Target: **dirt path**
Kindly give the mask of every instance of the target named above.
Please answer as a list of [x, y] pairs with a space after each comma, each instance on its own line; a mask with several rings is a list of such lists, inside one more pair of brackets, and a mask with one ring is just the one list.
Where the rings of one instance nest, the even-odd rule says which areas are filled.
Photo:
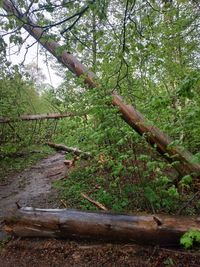
[[[103, 243], [99, 241], [76, 241], [48, 239], [27, 238], [21, 239], [16, 238], [6, 243], [0, 242], [0, 267], [69, 267], [73, 266], [82, 267], [94, 267], [135, 266], [141, 267], [144, 266], [153, 266], [157, 267], [164, 266], [181, 266], [195, 267], [200, 266], [200, 253], [197, 251], [187, 252], [183, 250], [164, 249], [157, 247], [144, 247], [133, 244], [117, 244]], [[41, 161], [35, 165], [19, 174], [9, 177], [4, 184], [0, 184], [0, 217], [4, 216], [13, 206], [17, 202], [23, 206], [29, 206], [45, 208], [56, 208], [62, 205], [58, 197], [58, 192], [52, 186], [52, 182], [66, 175], [66, 170], [63, 163], [64, 155], [58, 153]]]
[[19, 174], [10, 176], [4, 184], [0, 184], [0, 218], [3, 216], [18, 203], [22, 206], [29, 206], [45, 208], [52, 207], [50, 208], [58, 207], [58, 202], [56, 201], [57, 195], [56, 190], [52, 188], [52, 182], [64, 176], [65, 174], [65, 167], [63, 163], [64, 158], [64, 154], [58, 153], [42, 160], [35, 165]]

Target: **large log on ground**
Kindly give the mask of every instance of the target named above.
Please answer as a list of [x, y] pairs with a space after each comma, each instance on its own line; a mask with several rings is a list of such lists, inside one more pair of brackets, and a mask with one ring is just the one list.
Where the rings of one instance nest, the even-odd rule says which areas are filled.
[[[188, 152], [182, 151], [179, 147], [175, 146], [171, 149], [169, 149], [170, 139], [165, 135], [156, 127], [151, 127], [147, 126], [148, 122], [144, 118], [133, 106], [127, 105], [123, 102], [121, 97], [115, 93], [113, 93], [113, 98], [112, 103], [119, 108], [123, 118], [127, 123], [141, 135], [145, 136], [147, 141], [152, 145], [156, 145], [157, 150], [166, 157], [169, 162], [175, 162], [179, 161], [180, 163], [173, 165], [176, 169], [181, 175], [194, 174], [200, 176], [200, 165], [196, 164], [192, 164], [192, 155]], [[70, 53], [63, 51], [60, 55], [58, 52], [60, 46], [57, 42], [53, 41], [45, 34], [44, 30], [36, 25], [30, 18], [25, 15], [19, 10], [17, 6], [13, 6], [13, 2], [7, 0], [3, 0], [2, 5], [3, 9], [9, 14], [14, 14], [21, 22], [24, 21], [23, 27], [46, 49], [53, 55], [72, 72], [79, 77], [79, 76], [83, 75], [85, 83], [91, 88], [99, 87], [95, 80], [95, 75], [90, 71], [75, 57]]]
[[96, 213], [62, 209], [41, 209], [27, 208], [18, 209], [18, 210], [4, 220], [5, 225], [4, 230], [9, 234], [21, 237], [45, 237], [66, 238], [70, 237], [77, 238], [86, 238], [102, 240], [117, 241], [134, 242], [142, 244], [157, 244], [163, 246], [170, 246], [179, 245], [180, 238], [184, 233], [190, 229], [195, 229], [200, 230], [200, 217], [190, 217], [155, 215], [147, 215], [139, 216], [103, 213]]
[[46, 144], [51, 147], [57, 150], [65, 151], [69, 153], [72, 153], [78, 156], [80, 156], [85, 159], [87, 159], [91, 157], [91, 154], [88, 152], [84, 152], [80, 150], [77, 148], [68, 147], [64, 145], [60, 144], [56, 144], [51, 142], [47, 142]]
[[4, 117], [0, 117], [0, 123], [7, 123], [19, 121], [29, 121], [36, 120], [53, 119], [59, 119], [67, 117], [76, 116], [75, 114], [69, 112], [67, 113], [51, 113], [45, 114], [27, 115], [22, 115], [18, 117], [12, 118]]

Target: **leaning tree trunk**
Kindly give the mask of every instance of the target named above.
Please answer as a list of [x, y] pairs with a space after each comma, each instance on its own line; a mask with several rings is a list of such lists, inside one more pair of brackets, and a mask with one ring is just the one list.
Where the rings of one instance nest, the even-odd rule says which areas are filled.
[[45, 209], [21, 208], [3, 220], [5, 224], [4, 229], [7, 233], [21, 237], [42, 237], [65, 238], [71, 237], [76, 238], [86, 238], [111, 241], [115, 240], [119, 241], [132, 242], [143, 244], [156, 244], [164, 246], [180, 245], [180, 238], [184, 233], [190, 229], [195, 229], [200, 230], [200, 218], [196, 217], [190, 217], [155, 215], [141, 216], [123, 215], [103, 213], [96, 213], [62, 209]]
[[[173, 148], [169, 148], [169, 144], [171, 143], [171, 140], [157, 128], [148, 126], [148, 122], [144, 118], [133, 106], [127, 105], [122, 100], [120, 96], [113, 92], [113, 105], [117, 106], [122, 115], [123, 119], [134, 129], [141, 135], [144, 135], [149, 143], [157, 148], [158, 152], [165, 155], [165, 156], [169, 162], [176, 162], [174, 166], [178, 172], [182, 175], [193, 174], [200, 175], [200, 165], [192, 163], [192, 155], [188, 152], [182, 151], [179, 147], [175, 146]], [[60, 54], [58, 52], [60, 45], [56, 42], [49, 39], [42, 29], [33, 23], [28, 17], [23, 15], [9, 0], [3, 0], [3, 7], [5, 11], [9, 14], [14, 14], [21, 21], [25, 21], [23, 27], [46, 49], [53, 55], [57, 58], [59, 62], [63, 63], [69, 70], [79, 77], [79, 76], [83, 75], [85, 83], [91, 88], [99, 87], [98, 86], [94, 78], [96, 76], [90, 71], [70, 53], [65, 51]]]
[[136, 110], [132, 105], [128, 105], [123, 102], [120, 96], [113, 92], [113, 105], [117, 106], [121, 112], [123, 119], [136, 131], [141, 135], [145, 135], [146, 140], [153, 146], [156, 145], [157, 151], [161, 154], [170, 162], [177, 162], [173, 165], [181, 175], [190, 174], [194, 173], [196, 175], [200, 175], [200, 165], [192, 163], [192, 155], [189, 151], [184, 150], [177, 146], [170, 146], [172, 140], [165, 134], [160, 131], [157, 127], [150, 125], [150, 124], [139, 111]]

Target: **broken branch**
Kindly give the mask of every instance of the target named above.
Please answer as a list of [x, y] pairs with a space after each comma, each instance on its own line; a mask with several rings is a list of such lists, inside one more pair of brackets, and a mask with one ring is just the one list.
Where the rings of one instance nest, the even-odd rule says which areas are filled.
[[90, 197], [83, 193], [81, 193], [81, 196], [87, 200], [91, 203], [93, 204], [98, 208], [102, 210], [107, 211], [108, 209], [103, 205], [99, 202], [92, 199]]
[[91, 158], [91, 154], [88, 152], [84, 152], [80, 150], [77, 148], [68, 147], [64, 145], [60, 144], [56, 144], [51, 142], [47, 142], [46, 144], [51, 147], [57, 150], [66, 151], [66, 152], [75, 154], [76, 156], [80, 156], [85, 159]]

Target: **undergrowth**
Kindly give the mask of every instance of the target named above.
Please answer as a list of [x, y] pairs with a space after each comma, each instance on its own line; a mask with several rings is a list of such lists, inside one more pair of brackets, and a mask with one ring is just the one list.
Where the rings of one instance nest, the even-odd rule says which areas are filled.
[[[118, 160], [112, 158], [108, 156], [101, 154], [96, 158], [83, 164], [81, 160], [77, 163], [76, 167], [70, 172], [69, 176], [54, 183], [54, 186], [61, 189], [61, 196], [68, 207], [86, 210], [98, 210], [95, 206], [87, 200], [82, 197], [81, 193], [87, 194], [92, 199], [101, 203], [109, 210], [116, 212], [140, 212], [180, 214], [192, 215], [197, 214], [200, 207], [200, 201], [194, 198], [193, 201], [190, 201], [194, 194], [195, 188], [192, 177], [188, 176], [183, 177], [178, 183], [176, 173], [169, 164], [162, 160], [154, 159], [150, 156], [146, 154], [137, 155], [133, 158]], [[189, 201], [185, 208], [181, 208]]]
[[0, 170], [1, 168], [0, 175], [0, 182], [5, 181], [7, 177], [13, 173], [19, 172], [31, 166], [36, 163], [36, 162], [53, 153], [55, 152], [53, 150], [46, 146], [38, 145], [31, 145], [19, 150], [8, 154], [1, 153], [0, 158]]

